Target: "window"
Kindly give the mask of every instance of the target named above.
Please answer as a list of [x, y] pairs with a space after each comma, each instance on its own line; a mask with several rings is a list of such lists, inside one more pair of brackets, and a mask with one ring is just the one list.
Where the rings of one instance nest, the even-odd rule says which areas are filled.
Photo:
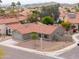
[[39, 37], [41, 37], [41, 34], [39, 34]]
[[44, 35], [44, 38], [48, 38], [48, 35]]
[[74, 26], [73, 24], [72, 29], [76, 28], [75, 24]]

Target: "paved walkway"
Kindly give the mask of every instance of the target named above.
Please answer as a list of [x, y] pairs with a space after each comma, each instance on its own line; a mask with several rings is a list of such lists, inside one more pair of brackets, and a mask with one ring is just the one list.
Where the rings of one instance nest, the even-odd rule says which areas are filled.
[[19, 43], [11, 39], [7, 39], [9, 40], [6, 40], [0, 43], [1, 44], [3, 44], [14, 45], [16, 44]]

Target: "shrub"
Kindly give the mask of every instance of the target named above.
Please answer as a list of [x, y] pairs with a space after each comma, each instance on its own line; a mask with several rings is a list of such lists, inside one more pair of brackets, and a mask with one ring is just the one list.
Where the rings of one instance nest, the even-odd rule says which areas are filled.
[[71, 29], [70, 28], [70, 25], [72, 25], [68, 22], [62, 22], [61, 25], [67, 30]]
[[53, 24], [54, 22], [54, 18], [53, 18], [49, 16], [46, 16], [42, 19], [42, 23], [49, 25], [47, 24]]

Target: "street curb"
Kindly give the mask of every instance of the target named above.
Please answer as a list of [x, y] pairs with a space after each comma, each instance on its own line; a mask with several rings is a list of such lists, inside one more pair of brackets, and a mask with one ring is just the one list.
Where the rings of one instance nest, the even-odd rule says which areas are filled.
[[79, 40], [75, 37], [78, 36], [79, 36], [79, 34], [77, 33], [73, 35], [72, 36], [73, 40], [74, 38], [75, 43], [79, 43]]
[[66, 52], [67, 51], [72, 49], [77, 46], [77, 44], [78, 40], [77, 40], [76, 36], [79, 35], [79, 34], [74, 34], [73, 36], [72, 34], [72, 39], [73, 39], [75, 43], [71, 45], [57, 51], [49, 52], [43, 52], [32, 49], [26, 48], [21, 47], [13, 45], [5, 44], [0, 43], [0, 45], [13, 48], [18, 49], [20, 50], [29, 52], [42, 55], [46, 56], [53, 57], [60, 59], [64, 59], [65, 58], [57, 57], [57, 56], [61, 54]]
[[0, 45], [7, 47], [18, 49], [24, 51], [32, 53], [38, 54], [50, 57], [58, 59], [64, 59], [64, 58], [53, 55], [47, 54], [43, 52], [37, 51], [32, 49], [24, 48], [17, 46], [9, 45], [5, 44], [7, 45], [0, 43]]

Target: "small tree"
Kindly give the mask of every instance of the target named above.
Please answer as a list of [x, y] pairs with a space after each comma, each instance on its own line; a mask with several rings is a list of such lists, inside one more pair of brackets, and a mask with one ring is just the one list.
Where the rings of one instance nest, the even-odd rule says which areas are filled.
[[32, 32], [31, 35], [31, 37], [34, 41], [34, 49], [36, 46], [36, 41], [38, 38], [38, 34], [36, 32]]
[[55, 4], [53, 5], [47, 6], [43, 6], [41, 10], [41, 17], [48, 16], [53, 16], [56, 21], [59, 17], [60, 12], [59, 14], [59, 8], [60, 4]]
[[14, 9], [16, 5], [15, 2], [12, 2], [11, 5], [13, 9]]
[[0, 0], [0, 9], [1, 7], [2, 0]]
[[42, 19], [42, 23], [49, 25], [47, 24], [53, 24], [54, 22], [54, 18], [53, 18], [49, 16], [46, 16]]
[[2, 0], [0, 0], [0, 3], [2, 3]]
[[40, 12], [36, 10], [34, 10], [33, 12], [32, 10], [32, 15], [29, 17], [28, 22], [32, 22], [31, 23], [39, 21], [38, 20], [38, 19]]
[[79, 8], [76, 7], [75, 10], [76, 8], [76, 12], [79, 12]]
[[17, 2], [18, 7], [22, 6], [21, 5], [20, 1]]
[[4, 16], [5, 14], [5, 10], [1, 9], [0, 10], [0, 16]]
[[20, 8], [21, 10], [21, 4], [19, 0], [16, 4], [18, 8], [18, 13]]
[[70, 28], [71, 24], [68, 22], [62, 22], [61, 25], [68, 31]]

